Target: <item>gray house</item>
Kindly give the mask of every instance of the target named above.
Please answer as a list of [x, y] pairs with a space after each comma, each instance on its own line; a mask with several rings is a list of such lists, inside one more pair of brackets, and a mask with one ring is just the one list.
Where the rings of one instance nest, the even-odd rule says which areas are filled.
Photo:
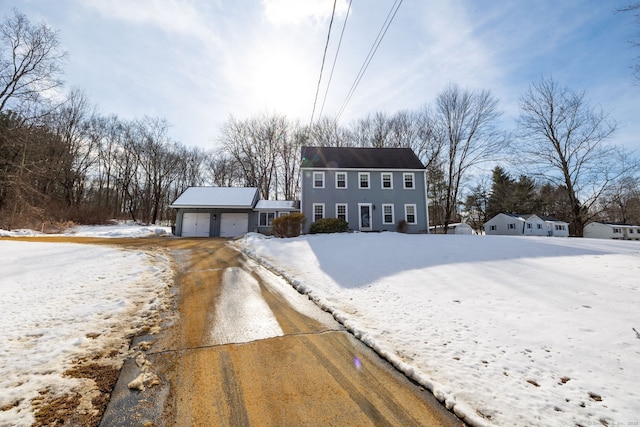
[[307, 219], [305, 232], [309, 230], [309, 225], [321, 218], [343, 218], [348, 222], [350, 230], [369, 231], [396, 231], [400, 221], [404, 220], [407, 224], [407, 233], [427, 232], [428, 220], [425, 167], [413, 151], [409, 148], [303, 147], [301, 151], [301, 210]]
[[257, 224], [259, 219], [259, 213], [254, 210], [259, 200], [259, 192], [257, 188], [207, 187], [188, 187], [169, 207], [176, 209], [176, 221], [174, 235], [188, 237], [230, 237], [241, 236], [249, 231], [250, 224]]

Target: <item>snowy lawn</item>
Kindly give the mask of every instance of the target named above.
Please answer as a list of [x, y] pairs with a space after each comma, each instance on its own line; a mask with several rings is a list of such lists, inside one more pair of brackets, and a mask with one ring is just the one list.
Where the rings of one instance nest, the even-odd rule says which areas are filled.
[[[41, 391], [52, 397], [79, 391], [83, 400], [78, 410], [91, 410], [91, 399], [96, 396], [87, 379], [69, 377], [64, 373], [80, 361], [112, 362], [119, 369], [127, 349], [126, 335], [159, 324], [158, 312], [164, 305], [172, 275], [169, 259], [160, 254], [148, 254], [142, 251], [130, 251], [107, 247], [75, 244], [12, 241], [0, 239], [0, 347], [0, 425], [29, 426], [35, 421], [32, 401], [41, 399]], [[120, 355], [107, 354], [114, 350]]]
[[246, 252], [286, 276], [293, 285], [330, 311], [354, 333], [435, 394], [467, 422], [480, 426], [555, 426], [640, 425], [640, 333], [640, 294], [640, 242], [585, 239], [533, 237], [378, 234], [357, 234], [312, 235], [291, 239], [277, 239], [251, 234], [239, 242]]

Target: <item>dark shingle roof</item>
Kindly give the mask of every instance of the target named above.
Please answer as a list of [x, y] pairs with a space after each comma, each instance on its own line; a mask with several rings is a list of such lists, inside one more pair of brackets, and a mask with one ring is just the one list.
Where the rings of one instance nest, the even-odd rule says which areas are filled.
[[302, 147], [301, 153], [302, 157], [302, 167], [327, 168], [352, 168], [375, 169], [424, 169], [425, 167], [416, 155], [411, 148], [364, 148], [342, 147]]

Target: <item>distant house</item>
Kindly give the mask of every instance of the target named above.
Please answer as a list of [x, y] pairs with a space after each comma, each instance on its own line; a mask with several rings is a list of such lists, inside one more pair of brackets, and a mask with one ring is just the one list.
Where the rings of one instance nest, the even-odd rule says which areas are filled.
[[583, 233], [583, 237], [588, 238], [616, 239], [617, 240], [640, 240], [640, 226], [636, 226], [623, 223], [592, 222], [584, 226]]
[[452, 223], [454, 224], [449, 224], [448, 227], [447, 234], [468, 235], [474, 234], [473, 233], [473, 228], [469, 225], [465, 223]]
[[301, 151], [301, 210], [307, 219], [305, 233], [309, 228], [310, 224], [322, 218], [342, 218], [347, 221], [351, 230], [368, 231], [396, 231], [400, 221], [406, 221], [408, 233], [426, 232], [428, 225], [425, 167], [411, 148], [358, 148], [336, 147], [303, 147]]
[[484, 224], [485, 235], [511, 235], [568, 237], [568, 223], [554, 219], [556, 218], [544, 216], [540, 216], [533, 214], [521, 214], [499, 213]]

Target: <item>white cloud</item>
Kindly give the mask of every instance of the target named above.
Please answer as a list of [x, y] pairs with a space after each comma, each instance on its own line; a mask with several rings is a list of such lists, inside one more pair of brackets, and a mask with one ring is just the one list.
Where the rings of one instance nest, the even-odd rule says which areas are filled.
[[[275, 25], [300, 24], [310, 19], [316, 22], [321, 22], [330, 17], [333, 9], [333, 2], [329, 0], [262, 0], [262, 2], [267, 20]], [[347, 0], [339, 0], [336, 5], [336, 15], [341, 16], [345, 14], [348, 8]]]

